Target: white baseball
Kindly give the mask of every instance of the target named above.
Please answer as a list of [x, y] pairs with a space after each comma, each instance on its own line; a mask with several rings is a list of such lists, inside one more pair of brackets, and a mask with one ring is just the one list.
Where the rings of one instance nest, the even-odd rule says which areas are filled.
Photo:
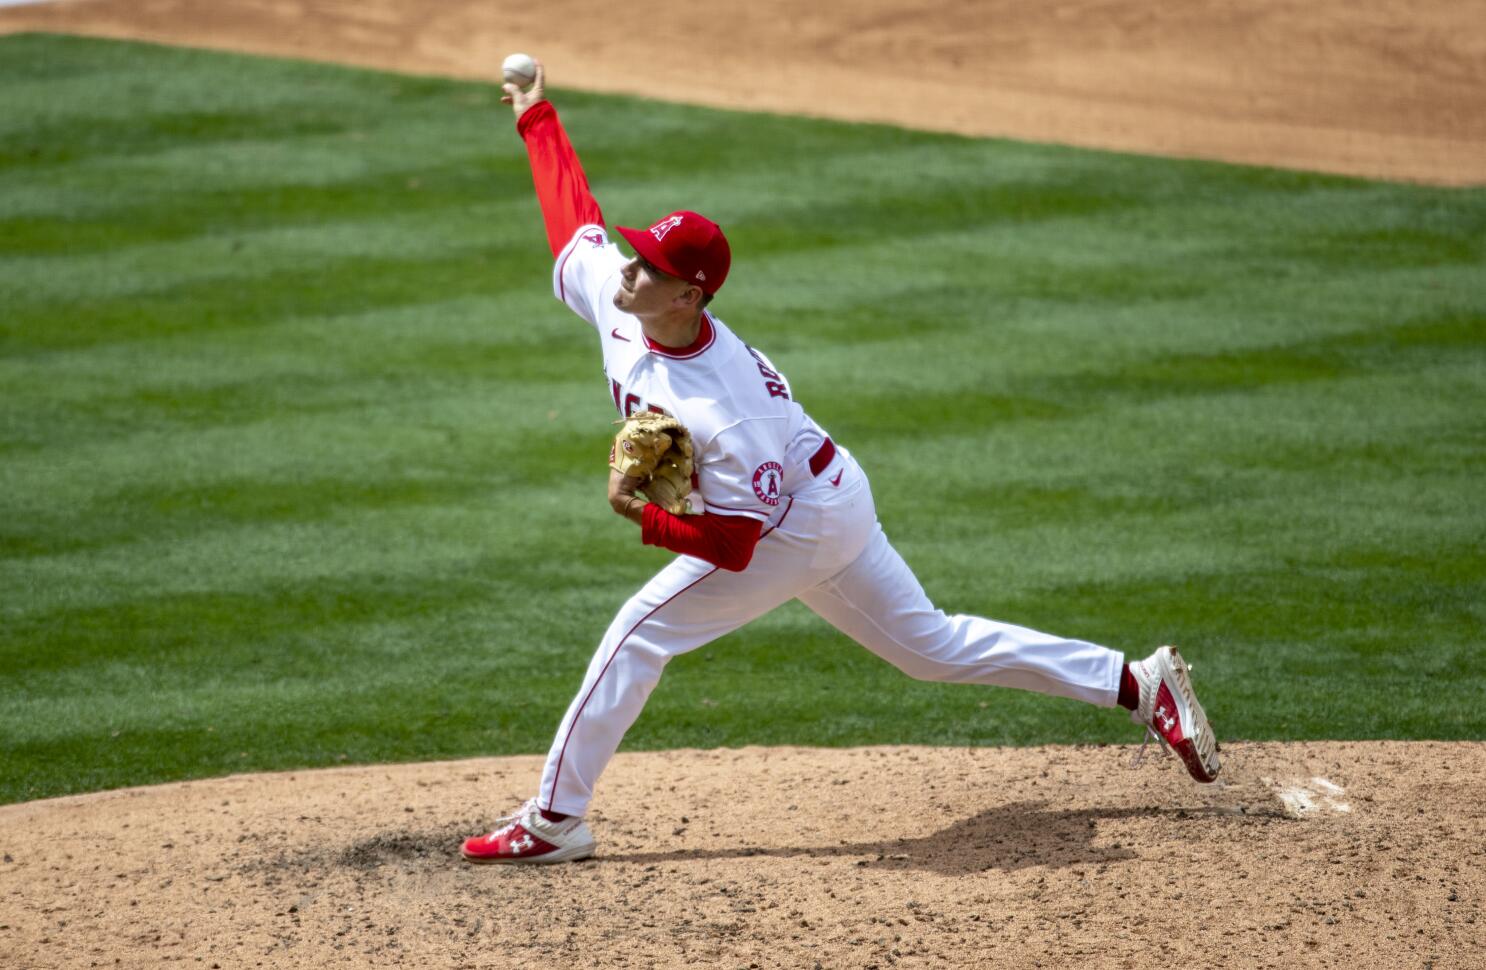
[[502, 65], [503, 77], [506, 82], [514, 84], [525, 91], [536, 79], [536, 66], [534, 60], [528, 55], [524, 53], [514, 53], [505, 58]]

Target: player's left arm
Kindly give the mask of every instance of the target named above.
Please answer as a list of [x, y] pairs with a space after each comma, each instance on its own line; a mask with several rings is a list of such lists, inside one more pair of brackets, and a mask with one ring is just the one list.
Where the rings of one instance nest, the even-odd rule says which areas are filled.
[[701, 515], [677, 516], [651, 502], [642, 508], [642, 542], [701, 559], [727, 570], [737, 572], [747, 568], [762, 533], [763, 522], [750, 517], [721, 515], [709, 512]]
[[644, 484], [643, 478], [629, 477], [611, 469], [609, 484], [609, 503], [616, 513], [642, 526], [642, 543], [665, 548], [678, 554], [691, 555], [731, 571], [742, 571], [749, 563], [762, 531], [762, 522], [747, 516], [728, 516], [709, 513], [698, 515], [677, 516], [635, 494]]
[[582, 167], [553, 106], [545, 97], [545, 75], [543, 65], [537, 61], [535, 81], [524, 93], [516, 84], [505, 83], [502, 102], [512, 105], [516, 118], [517, 129], [527, 148], [535, 187], [554, 259], [560, 254], [580, 227], [587, 225], [604, 225], [602, 213], [590, 190]]
[[616, 469], [610, 468], [608, 499], [613, 511], [637, 524], [642, 524], [644, 506], [647, 500], [636, 492], [645, 484], [644, 478], [625, 475]]

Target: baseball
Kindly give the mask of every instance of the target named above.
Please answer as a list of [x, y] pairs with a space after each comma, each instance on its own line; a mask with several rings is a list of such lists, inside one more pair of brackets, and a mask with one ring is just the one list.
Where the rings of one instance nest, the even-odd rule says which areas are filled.
[[536, 75], [536, 66], [534, 60], [528, 55], [524, 53], [514, 53], [505, 58], [502, 67], [504, 80], [515, 85], [524, 90], [534, 82]]

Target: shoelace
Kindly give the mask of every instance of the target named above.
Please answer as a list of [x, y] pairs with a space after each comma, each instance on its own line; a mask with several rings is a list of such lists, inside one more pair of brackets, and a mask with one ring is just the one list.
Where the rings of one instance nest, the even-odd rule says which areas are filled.
[[497, 818], [497, 823], [504, 823], [487, 837], [493, 839], [508, 832], [531, 812], [535, 810], [537, 800], [534, 796], [526, 802], [514, 814]]

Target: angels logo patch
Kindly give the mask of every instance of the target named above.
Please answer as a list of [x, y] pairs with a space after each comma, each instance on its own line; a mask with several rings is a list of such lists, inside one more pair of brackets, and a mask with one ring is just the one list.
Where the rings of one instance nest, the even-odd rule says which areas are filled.
[[683, 220], [681, 215], [671, 215], [661, 220], [651, 227], [649, 231], [653, 234], [658, 241], [663, 241], [666, 235], [674, 228], [680, 225]]
[[754, 491], [759, 500], [771, 506], [775, 506], [779, 504], [782, 489], [782, 467], [779, 463], [771, 461], [764, 463], [757, 468], [753, 474], [752, 485]]

